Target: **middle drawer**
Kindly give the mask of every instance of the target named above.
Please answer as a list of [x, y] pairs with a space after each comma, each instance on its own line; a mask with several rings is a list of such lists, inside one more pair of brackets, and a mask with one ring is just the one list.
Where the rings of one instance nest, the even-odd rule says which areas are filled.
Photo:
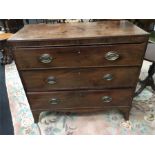
[[25, 89], [30, 92], [31, 91], [48, 91], [53, 90], [84, 89], [97, 89], [125, 87], [132, 87], [136, 84], [137, 78], [137, 76], [132, 75], [136, 75], [140, 72], [139, 71], [138, 67], [110, 67], [106, 68], [90, 68], [70, 69], [72, 68], [65, 69], [61, 69], [43, 70], [21, 71], [21, 75], [24, 83], [26, 87]]

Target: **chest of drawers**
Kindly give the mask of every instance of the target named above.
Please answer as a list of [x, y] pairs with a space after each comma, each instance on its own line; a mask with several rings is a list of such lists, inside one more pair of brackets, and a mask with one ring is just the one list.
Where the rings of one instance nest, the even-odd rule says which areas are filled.
[[50, 25], [46, 24], [30, 25], [26, 26], [9, 39], [9, 43], [11, 47], [17, 67], [33, 114], [36, 122], [41, 111], [77, 112], [92, 112], [108, 110], [115, 108], [119, 110], [123, 113], [126, 120], [129, 120], [129, 114], [135, 89], [139, 75], [148, 39], [148, 33], [147, 33], [129, 22], [124, 20], [122, 21], [108, 21], [89, 23], [76, 23], [58, 24]]

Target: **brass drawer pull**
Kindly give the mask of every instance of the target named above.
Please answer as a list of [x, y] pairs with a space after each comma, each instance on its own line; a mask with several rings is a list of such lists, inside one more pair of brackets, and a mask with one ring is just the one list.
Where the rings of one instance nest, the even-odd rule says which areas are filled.
[[103, 96], [102, 99], [103, 102], [108, 103], [112, 101], [112, 97], [108, 96]]
[[51, 98], [49, 101], [50, 104], [54, 105], [59, 104], [59, 99], [57, 98]]
[[107, 75], [104, 75], [103, 79], [108, 80], [106, 81], [110, 81], [114, 78], [113, 77], [111, 74], [105, 74]]
[[53, 60], [52, 56], [51, 56], [48, 54], [42, 54], [39, 59], [40, 61], [40, 62], [48, 64], [47, 63], [53, 62], [51, 61]]
[[118, 59], [120, 56], [117, 52], [113, 51], [110, 51], [105, 54], [105, 59], [110, 61], [114, 61]]
[[48, 84], [52, 85], [56, 83], [56, 78], [54, 76], [50, 76], [50, 78], [49, 76], [47, 80]]

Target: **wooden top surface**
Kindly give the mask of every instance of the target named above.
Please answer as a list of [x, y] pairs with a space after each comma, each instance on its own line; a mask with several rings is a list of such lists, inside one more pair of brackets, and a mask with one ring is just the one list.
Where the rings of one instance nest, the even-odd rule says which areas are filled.
[[147, 35], [148, 33], [129, 22], [124, 20], [120, 21], [108, 21], [96, 22], [78, 23], [74, 23], [54, 24], [37, 24], [27, 25], [15, 34], [8, 40], [12, 42], [17, 41], [29, 41], [33, 40], [37, 41], [46, 40], [55, 40], [82, 39], [99, 38], [121, 36], [132, 36]]
[[9, 38], [14, 34], [10, 33], [3, 33], [1, 34], [0, 35], [0, 41], [5, 40]]

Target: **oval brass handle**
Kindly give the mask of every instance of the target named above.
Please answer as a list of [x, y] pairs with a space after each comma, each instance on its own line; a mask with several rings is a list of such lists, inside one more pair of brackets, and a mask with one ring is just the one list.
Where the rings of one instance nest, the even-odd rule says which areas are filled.
[[117, 60], [120, 56], [117, 52], [113, 51], [110, 51], [105, 54], [105, 59], [110, 60], [108, 61], [113, 61]]
[[47, 80], [48, 84], [52, 85], [56, 83], [56, 78], [53, 76], [51, 76], [47, 78]]
[[40, 59], [40, 62], [44, 63], [48, 63], [52, 62], [53, 59], [52, 56], [51, 56], [48, 54], [42, 54], [39, 59]]
[[55, 105], [59, 103], [59, 99], [57, 98], [51, 98], [49, 101], [50, 104]]
[[110, 81], [114, 78], [113, 77], [111, 74], [105, 74], [107, 75], [104, 75], [103, 79], [108, 80], [106, 81]]
[[112, 101], [112, 97], [108, 96], [103, 96], [102, 99], [103, 102], [108, 103]]

